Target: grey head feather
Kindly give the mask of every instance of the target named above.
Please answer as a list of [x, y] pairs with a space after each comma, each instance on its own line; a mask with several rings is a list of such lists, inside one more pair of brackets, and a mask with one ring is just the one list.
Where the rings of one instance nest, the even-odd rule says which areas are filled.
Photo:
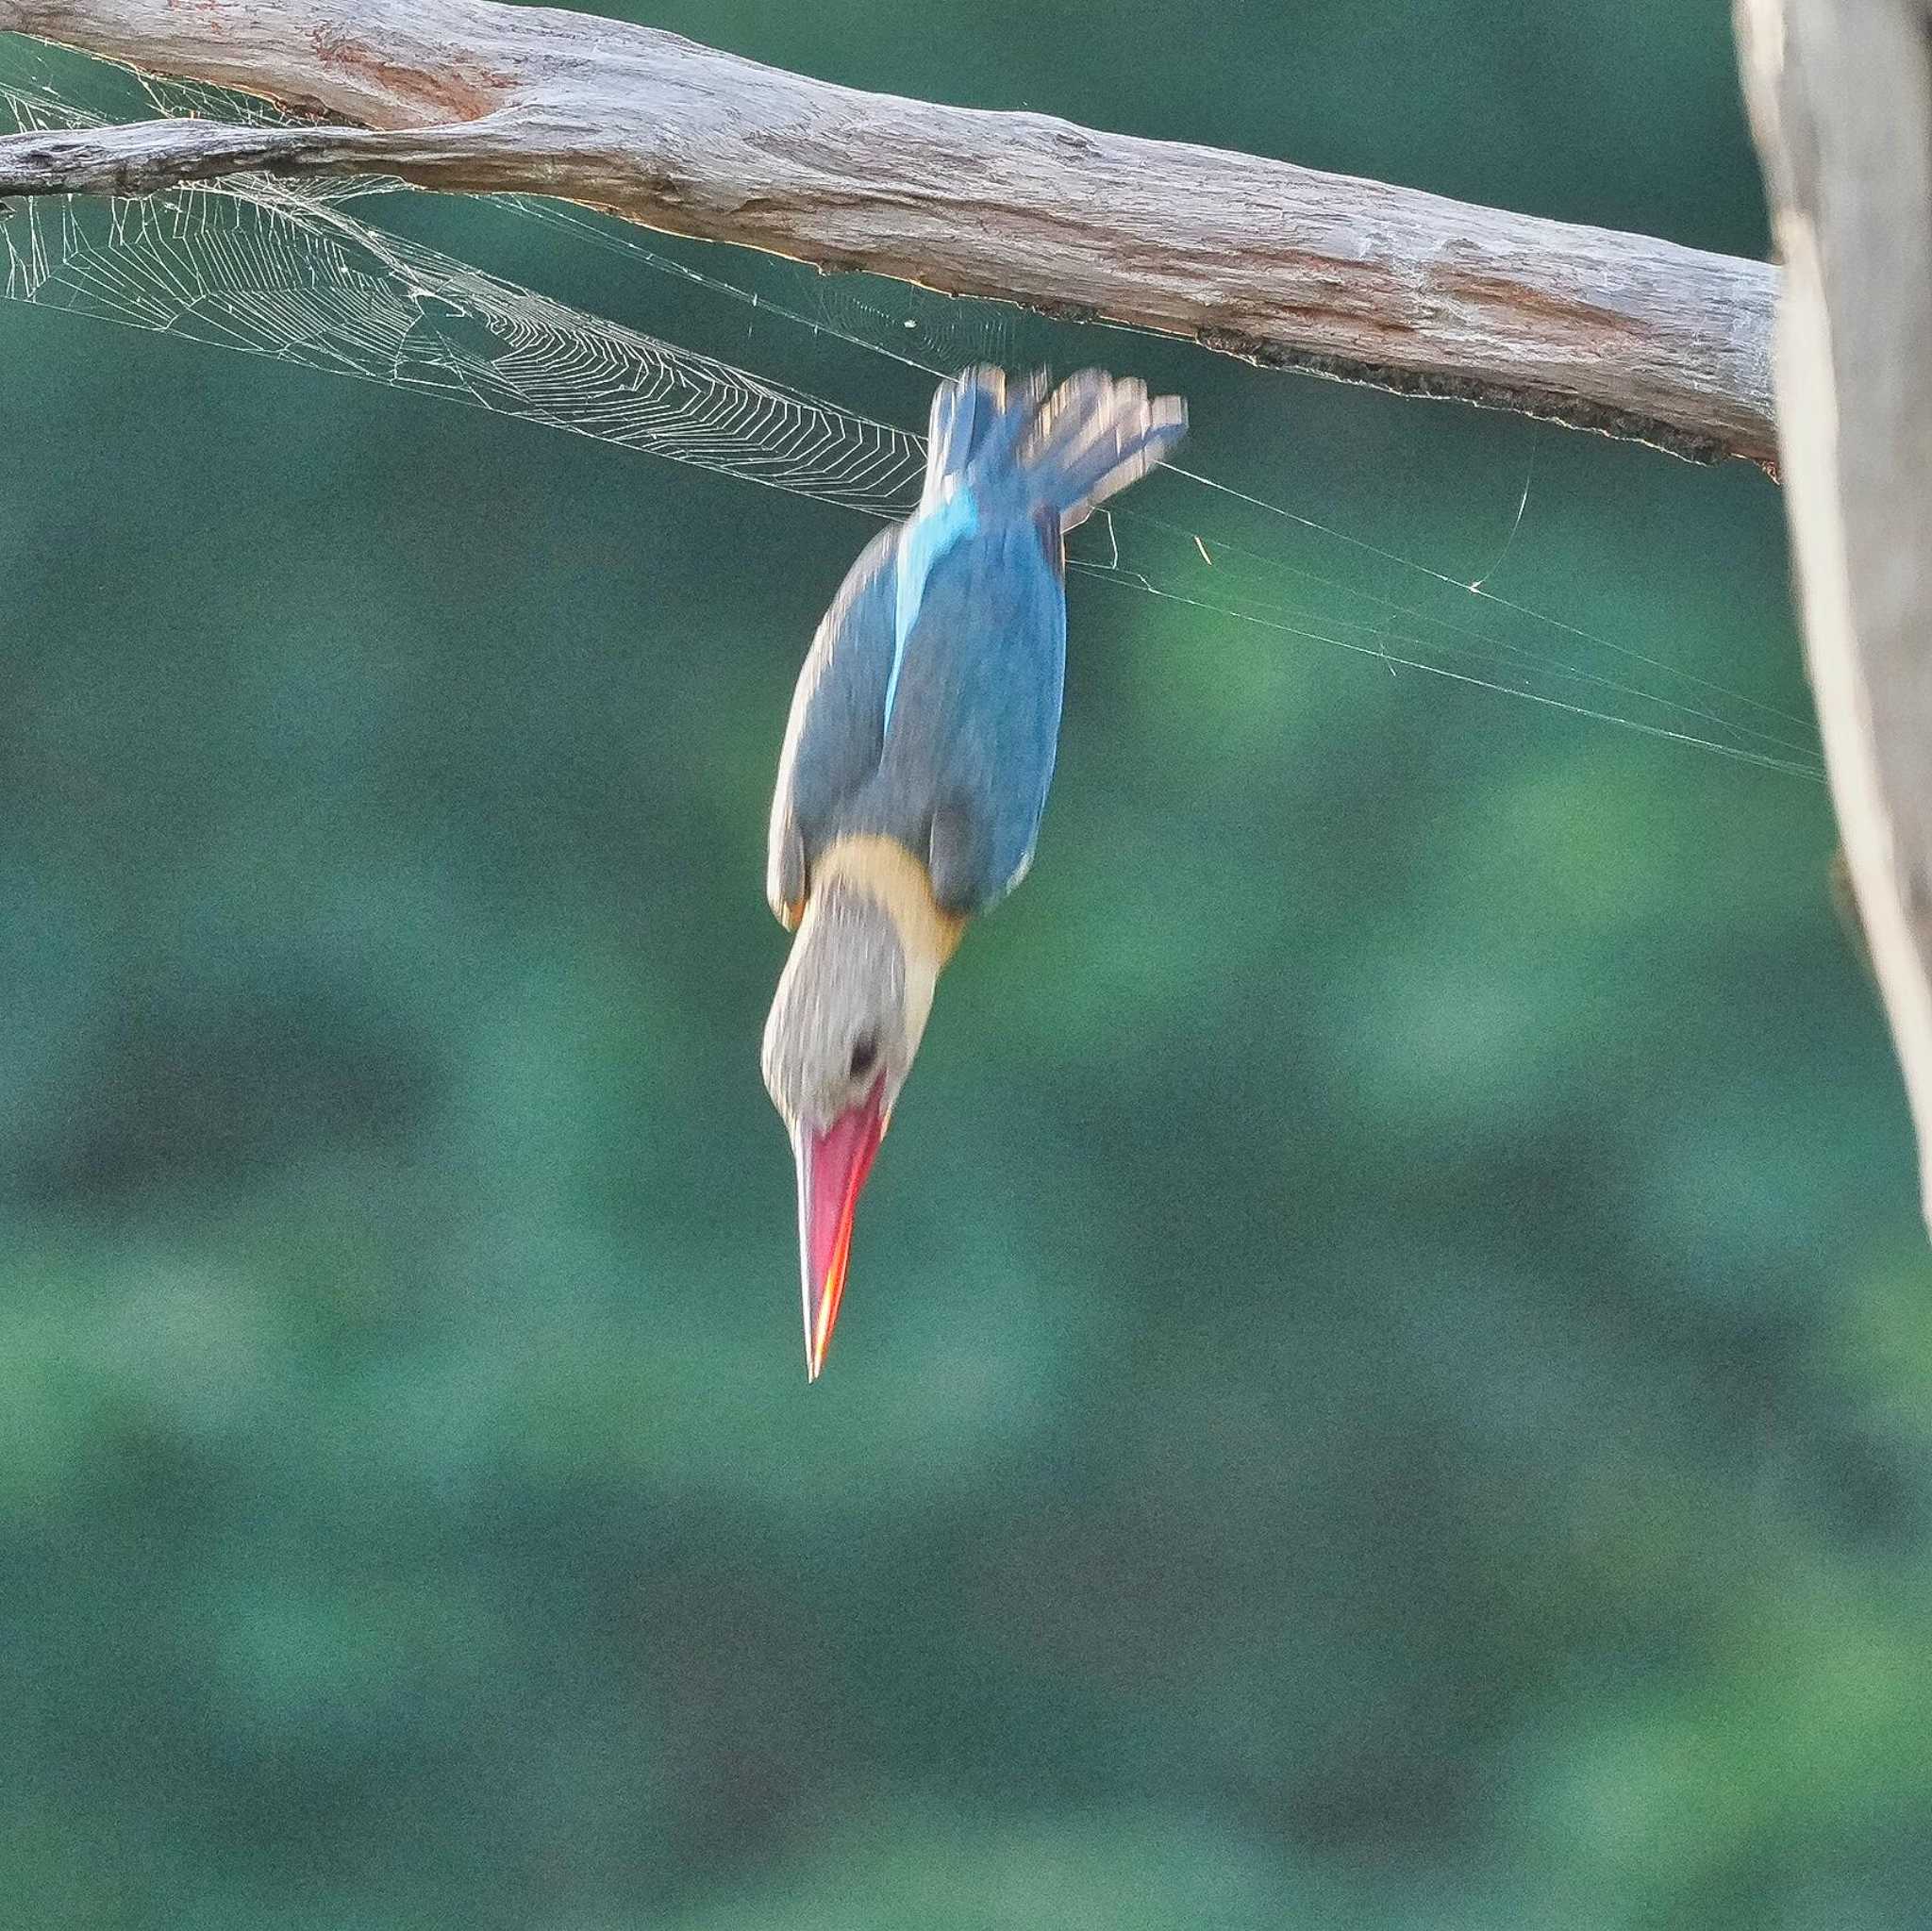
[[813, 895], [791, 948], [765, 1028], [762, 1057], [764, 1079], [774, 1103], [794, 1135], [803, 1125], [821, 1130], [866, 1098], [883, 1074], [888, 1107], [905, 1080], [919, 1041], [908, 1010], [907, 961], [897, 928], [878, 899], [840, 880], [832, 880]]

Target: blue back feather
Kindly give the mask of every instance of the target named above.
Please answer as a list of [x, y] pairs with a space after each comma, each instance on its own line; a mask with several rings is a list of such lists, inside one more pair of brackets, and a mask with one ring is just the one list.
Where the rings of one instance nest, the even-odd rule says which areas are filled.
[[1030, 859], [1053, 772], [1064, 666], [1065, 612], [1061, 533], [1159, 460], [1184, 432], [1185, 411], [1176, 398], [1150, 400], [1141, 385], [1085, 371], [1047, 398], [1043, 377], [1008, 388], [1000, 371], [974, 368], [941, 385], [935, 396], [922, 504], [908, 524], [868, 547], [826, 617], [800, 678], [773, 818], [772, 896], [803, 897], [813, 853], [842, 834], [874, 830], [896, 838], [927, 862], [938, 900], [950, 911], [981, 911], [1016, 884]]

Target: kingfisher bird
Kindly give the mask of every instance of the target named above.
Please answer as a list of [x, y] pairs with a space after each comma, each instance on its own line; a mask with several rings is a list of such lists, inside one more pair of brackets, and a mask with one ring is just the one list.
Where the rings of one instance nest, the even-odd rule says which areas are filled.
[[991, 907], [1019, 883], [1032, 857], [1054, 767], [1062, 699], [1066, 620], [1063, 536], [1164, 458], [1186, 431], [1184, 402], [1090, 369], [1051, 391], [1043, 374], [1009, 385], [1001, 370], [977, 366], [941, 383], [933, 399], [924, 492], [912, 516], [882, 532], [860, 553], [818, 629], [795, 687], [768, 833], [767, 895], [779, 921], [795, 935], [763, 1035], [762, 1073], [795, 1149], [808, 1379], [821, 1374], [842, 1294], [857, 1202], [927, 1024], [937, 980], [972, 917]]

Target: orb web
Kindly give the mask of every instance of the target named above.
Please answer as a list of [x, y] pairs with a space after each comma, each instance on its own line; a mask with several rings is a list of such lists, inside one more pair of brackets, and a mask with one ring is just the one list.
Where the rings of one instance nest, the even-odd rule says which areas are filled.
[[[36, 197], [18, 200], [0, 225], [0, 296], [455, 402], [881, 518], [903, 516], [918, 498], [924, 437], [804, 387], [673, 342], [490, 273], [404, 233], [392, 210], [420, 192], [388, 178], [292, 181], [245, 175], [142, 197]], [[1078, 537], [1070, 563], [1084, 577], [1255, 630], [1499, 693], [1815, 781], [1823, 774], [1816, 729], [1807, 718], [1507, 598], [1487, 588], [1524, 526], [1531, 472], [1495, 562], [1471, 582], [1198, 471], [1173, 466], [1164, 474], [1188, 496], [1185, 520], [1138, 507], [1101, 512]], [[977, 358], [1008, 361], [1019, 336], [1008, 312], [862, 275], [830, 283], [791, 263], [765, 264], [780, 294], [696, 270], [654, 249], [641, 232], [558, 203], [509, 195], [487, 197], [510, 222], [543, 225], [578, 248], [615, 251], [638, 270], [674, 278], [743, 312], [750, 347], [759, 325], [809, 333], [927, 377]], [[15, 35], [0, 35], [0, 134], [84, 127], [145, 117], [193, 116], [271, 126], [288, 119], [267, 104], [214, 87], [156, 79]]]

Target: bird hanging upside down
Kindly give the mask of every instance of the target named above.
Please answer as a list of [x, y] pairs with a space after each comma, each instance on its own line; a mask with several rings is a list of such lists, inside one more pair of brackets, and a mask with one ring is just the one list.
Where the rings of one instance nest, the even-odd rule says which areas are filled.
[[1044, 375], [1009, 389], [1001, 371], [977, 367], [941, 384], [933, 400], [926, 474], [918, 509], [862, 551], [820, 626], [798, 680], [779, 767], [769, 838], [767, 892], [776, 916], [797, 934], [764, 1031], [764, 1080], [792, 1139], [796, 1157], [808, 1375], [821, 1373], [842, 1293], [857, 1200], [921, 1040], [938, 979], [970, 919], [1017, 885], [1030, 862], [1053, 770], [1061, 704], [1065, 637], [1063, 534], [1161, 460], [1185, 433], [1185, 404], [1092, 370], [1073, 376], [1048, 397]]

